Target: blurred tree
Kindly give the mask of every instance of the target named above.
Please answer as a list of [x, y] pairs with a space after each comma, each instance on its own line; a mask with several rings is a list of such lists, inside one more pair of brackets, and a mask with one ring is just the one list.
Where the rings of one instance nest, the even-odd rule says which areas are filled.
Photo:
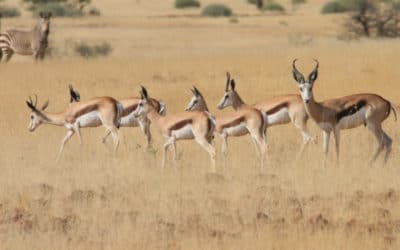
[[400, 0], [358, 0], [355, 12], [349, 16], [350, 17], [345, 24], [348, 31], [358, 36], [375, 37], [396, 37], [400, 36]]

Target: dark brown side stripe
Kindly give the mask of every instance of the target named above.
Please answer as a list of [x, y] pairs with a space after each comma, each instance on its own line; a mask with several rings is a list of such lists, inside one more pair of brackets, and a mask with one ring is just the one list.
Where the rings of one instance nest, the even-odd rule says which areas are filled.
[[229, 123], [222, 126], [222, 129], [236, 126], [245, 121], [245, 117], [240, 117], [236, 119]]
[[139, 104], [135, 104], [128, 107], [124, 107], [123, 113], [122, 116], [124, 117], [128, 115], [134, 111], [135, 111], [138, 105]]
[[266, 111], [267, 115], [271, 115], [279, 111], [283, 108], [287, 108], [288, 104], [287, 102], [283, 102], [285, 103], [281, 103], [277, 105]]
[[353, 105], [348, 108], [341, 111], [336, 114], [336, 119], [338, 123], [343, 117], [344, 117], [352, 115], [357, 112], [367, 104], [368, 103], [364, 100], [360, 100], [359, 102]]
[[186, 119], [174, 124], [170, 127], [170, 131], [177, 130], [178, 130], [187, 125], [187, 124], [191, 124], [192, 123], [192, 119]]

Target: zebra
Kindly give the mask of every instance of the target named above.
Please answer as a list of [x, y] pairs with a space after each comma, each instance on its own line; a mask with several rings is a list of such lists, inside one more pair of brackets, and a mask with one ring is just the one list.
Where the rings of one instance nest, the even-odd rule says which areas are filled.
[[6, 32], [0, 34], [0, 48], [2, 53], [1, 58], [1, 62], [8, 62], [14, 53], [22, 55], [33, 55], [35, 60], [40, 60], [44, 59], [45, 51], [48, 46], [48, 37], [50, 30], [50, 19], [53, 13], [49, 12], [45, 13], [40, 11], [40, 19], [37, 25], [33, 29], [29, 31], [25, 31], [14, 29], [7, 30]]

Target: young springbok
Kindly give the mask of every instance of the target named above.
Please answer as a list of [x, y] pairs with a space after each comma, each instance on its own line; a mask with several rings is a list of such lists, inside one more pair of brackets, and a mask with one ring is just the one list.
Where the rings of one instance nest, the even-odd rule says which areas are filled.
[[[263, 162], [265, 157], [266, 149], [264, 134], [263, 132], [265, 128], [265, 118], [261, 112], [251, 107], [242, 107], [244, 108], [237, 111], [215, 116], [216, 122], [216, 128], [215, 132], [221, 136], [222, 140], [222, 152], [225, 157], [227, 156], [227, 149], [228, 145], [227, 140], [229, 136], [242, 136], [248, 134], [250, 134], [261, 161], [261, 166], [263, 166]], [[203, 96], [197, 88], [193, 87], [192, 91], [193, 95], [185, 110], [188, 111], [208, 111], [208, 107]]]
[[[140, 127], [142, 131], [146, 137], [147, 141], [147, 147], [150, 148], [152, 139], [150, 129], [150, 122], [147, 118], [143, 117], [139, 118], [133, 116], [133, 112], [137, 107], [141, 99], [137, 97], [129, 97], [118, 101], [122, 104], [123, 110], [120, 125], [122, 127]], [[166, 111], [165, 103], [160, 100], [157, 100], [153, 98], [150, 98], [152, 104], [161, 115], [165, 115]], [[70, 93], [70, 102], [79, 102], [80, 98], [79, 92], [70, 85], [69, 87]], [[107, 131], [106, 135], [103, 138], [103, 143], [105, 143], [109, 135], [110, 135], [110, 131]]]
[[83, 143], [80, 131], [80, 128], [104, 126], [112, 135], [116, 150], [119, 144], [118, 130], [122, 112], [122, 105], [114, 99], [110, 97], [96, 97], [84, 102], [75, 102], [70, 104], [63, 112], [55, 113], [51, 113], [45, 111], [48, 106], [48, 100], [39, 110], [37, 107], [37, 97], [35, 94], [35, 103], [29, 96], [29, 100], [25, 102], [31, 110], [29, 127], [28, 128], [31, 133], [41, 124], [50, 124], [60, 126], [65, 126], [67, 129], [67, 133], [62, 142], [60, 150], [56, 160], [58, 161], [61, 154], [67, 141], [72, 137], [74, 133], [77, 133], [81, 144]]
[[173, 158], [176, 162], [176, 140], [195, 139], [197, 143], [201, 145], [209, 154], [212, 162], [213, 172], [215, 169], [215, 150], [211, 143], [213, 132], [215, 127], [215, 123], [214, 119], [210, 113], [201, 111], [191, 112], [184, 112], [176, 114], [163, 116], [160, 114], [149, 97], [146, 89], [142, 85], [141, 90], [141, 99], [136, 109], [132, 114], [136, 117], [147, 117], [162, 135], [166, 138], [166, 142], [164, 145], [164, 151], [162, 165], [165, 168], [166, 154], [170, 145], [173, 147]]
[[[308, 116], [304, 106], [300, 95], [291, 94], [287, 95], [276, 96], [268, 100], [260, 101], [250, 106], [259, 110], [265, 114], [266, 129], [271, 126], [287, 124], [291, 122], [300, 130], [303, 139], [303, 143], [298, 153], [298, 158], [302, 155], [306, 146], [314, 139], [310, 134], [307, 126]], [[249, 107], [249, 105], [245, 104], [235, 88], [235, 81], [231, 81], [231, 76], [229, 72], [227, 72], [227, 79], [224, 98], [222, 103], [223, 107], [232, 106], [236, 111], [244, 107]]]
[[297, 59], [292, 62], [293, 72], [293, 76], [297, 83], [304, 103], [305, 108], [308, 114], [317, 124], [323, 131], [324, 166], [325, 165], [329, 146], [330, 133], [333, 132], [335, 140], [337, 161], [339, 158], [340, 134], [340, 130], [354, 128], [363, 125], [367, 127], [374, 135], [378, 143], [378, 147], [371, 161], [375, 161], [383, 149], [387, 148], [384, 159], [386, 163], [391, 151], [392, 140], [382, 128], [383, 121], [386, 120], [392, 109], [396, 119], [396, 112], [389, 101], [378, 95], [369, 93], [363, 94], [357, 94], [318, 102], [314, 100], [313, 91], [314, 82], [317, 79], [319, 63], [315, 59], [316, 66], [309, 75], [307, 81], [304, 77], [297, 69], [295, 64]]

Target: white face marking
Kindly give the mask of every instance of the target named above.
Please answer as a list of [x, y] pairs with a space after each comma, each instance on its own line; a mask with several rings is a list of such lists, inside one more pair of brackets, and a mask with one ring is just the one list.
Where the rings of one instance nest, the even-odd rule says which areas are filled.
[[183, 127], [177, 130], [173, 130], [171, 133], [171, 135], [175, 137], [177, 140], [182, 139], [193, 139], [194, 137], [193, 129], [191, 124], [188, 124]]
[[248, 133], [248, 130], [246, 126], [246, 123], [243, 122], [238, 125], [230, 127], [225, 128], [224, 131], [226, 133], [231, 136], [242, 136]]
[[219, 109], [223, 109], [229, 106], [233, 105], [232, 97], [231, 94], [232, 96], [232, 91], [228, 91], [227, 93], [226, 91], [224, 95], [218, 104], [218, 106], [217, 106]]
[[100, 117], [100, 115], [98, 111], [92, 111], [81, 116], [76, 119], [75, 123], [79, 124], [79, 127], [96, 127], [101, 125], [102, 123]]
[[136, 109], [131, 113], [136, 117], [142, 117], [146, 116], [148, 112], [147, 101], [146, 99], [141, 99], [141, 100], [138, 105]]
[[40, 119], [37, 114], [36, 114], [33, 112], [31, 112], [29, 125], [28, 126], [28, 130], [31, 132], [33, 132], [41, 123]]
[[300, 93], [302, 98], [305, 103], [308, 103], [313, 96], [312, 90], [313, 84], [308, 82], [304, 82], [306, 83], [299, 83], [299, 87]]
[[337, 125], [340, 129], [348, 129], [357, 127], [365, 123], [366, 121], [366, 111], [364, 107], [352, 115], [348, 116], [342, 117]]
[[283, 108], [273, 114], [269, 115], [268, 116], [268, 126], [270, 126], [280, 124], [285, 124], [290, 122], [291, 120], [287, 108]]
[[185, 109], [185, 111], [190, 111], [197, 110], [198, 106], [199, 106], [199, 102], [198, 97], [194, 96], [192, 96], [192, 98]]

